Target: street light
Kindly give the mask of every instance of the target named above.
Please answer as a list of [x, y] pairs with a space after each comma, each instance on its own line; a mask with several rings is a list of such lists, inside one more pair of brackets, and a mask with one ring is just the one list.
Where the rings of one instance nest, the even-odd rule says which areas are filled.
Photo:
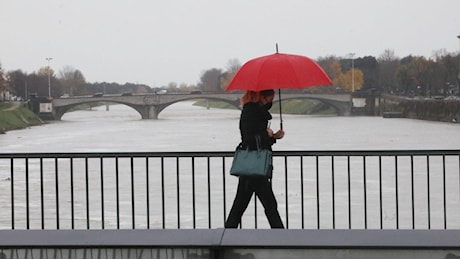
[[50, 57], [47, 57], [46, 59], [48, 62], [48, 83], [49, 93], [48, 97], [51, 97], [51, 88], [50, 73], [50, 60], [54, 59]]
[[458, 55], [459, 59], [458, 57], [459, 62], [458, 67], [458, 73], [457, 88], [459, 92], [460, 90], [460, 35], [457, 36], [457, 37], [459, 40], [459, 51]]
[[24, 101], [25, 100], [29, 99], [28, 98], [28, 94], [27, 91], [28, 93], [27, 83], [27, 79], [24, 79], [25, 87]]
[[352, 92], [354, 92], [354, 88], [355, 90], [354, 85], [354, 57], [355, 53], [350, 53], [349, 56], [350, 54], [352, 65]]

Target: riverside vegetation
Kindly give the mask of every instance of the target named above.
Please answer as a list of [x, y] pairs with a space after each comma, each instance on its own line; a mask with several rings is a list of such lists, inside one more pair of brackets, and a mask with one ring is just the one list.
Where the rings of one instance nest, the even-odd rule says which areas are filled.
[[20, 129], [25, 128], [29, 126], [40, 125], [44, 123], [39, 117], [26, 107], [26, 103], [20, 102], [0, 102], [0, 133], [5, 133], [6, 131]]
[[[2, 102], [0, 105], [0, 134], [4, 134], [7, 131], [21, 129], [32, 126], [40, 125], [46, 123], [37, 115], [27, 108], [27, 103], [23, 102]], [[69, 111], [78, 110], [86, 110], [91, 109], [92, 106], [95, 106], [94, 104], [83, 104], [76, 106]], [[104, 102], [99, 102], [96, 106], [103, 105], [107, 104]]]

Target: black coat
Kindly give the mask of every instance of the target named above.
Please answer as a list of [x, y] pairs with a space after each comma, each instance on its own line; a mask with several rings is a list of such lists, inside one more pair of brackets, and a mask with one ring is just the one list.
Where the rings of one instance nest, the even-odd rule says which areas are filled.
[[271, 149], [272, 144], [275, 143], [275, 138], [269, 137], [267, 131], [268, 121], [272, 119], [270, 112], [263, 106], [259, 103], [249, 102], [244, 105], [241, 113], [239, 125], [241, 137], [243, 148], [249, 147], [250, 150], [254, 150], [257, 149], [256, 140], [256, 136], [260, 136], [261, 144], [261, 148], [266, 149]]

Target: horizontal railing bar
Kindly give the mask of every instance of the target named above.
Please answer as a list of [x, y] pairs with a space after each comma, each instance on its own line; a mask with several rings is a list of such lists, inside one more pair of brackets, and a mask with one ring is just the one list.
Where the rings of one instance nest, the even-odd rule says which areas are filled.
[[[86, 158], [109, 157], [127, 158], [134, 157], [205, 157], [222, 157], [233, 156], [234, 151], [192, 151], [190, 152], [103, 152], [105, 153], [97, 152], [59, 153], [0, 153], [0, 158], [9, 158], [13, 155], [18, 158], [53, 158], [57, 157], [64, 158]], [[322, 150], [302, 151], [273, 151], [273, 156], [355, 156], [378, 156], [427, 155], [460, 155], [460, 150], [450, 150], [332, 150], [326, 151]]]
[[460, 155], [460, 150], [331, 150], [327, 151], [319, 150], [313, 151], [273, 151], [273, 155], [278, 156], [333, 156], [393, 156], [397, 156], [408, 155], [406, 156], [415, 155]]
[[148, 230], [0, 230], [0, 248], [41, 248], [64, 247], [68, 248], [91, 247], [195, 247], [254, 248], [320, 248], [324, 249], [341, 248], [363, 248], [382, 249], [386, 248], [399, 249], [405, 248], [420, 249], [460, 249], [460, 230], [306, 230], [272, 230], [266, 229], [252, 230], [226, 229], [220, 228], [218, 229], [200, 229], [166, 230], [162, 229]]
[[118, 152], [96, 153], [88, 153], [82, 152], [80, 153], [0, 153], [0, 158], [9, 158], [13, 156], [17, 158], [57, 158], [55, 157], [64, 158], [93, 158], [106, 157], [129, 158], [154, 157], [213, 157], [232, 156], [234, 152]]

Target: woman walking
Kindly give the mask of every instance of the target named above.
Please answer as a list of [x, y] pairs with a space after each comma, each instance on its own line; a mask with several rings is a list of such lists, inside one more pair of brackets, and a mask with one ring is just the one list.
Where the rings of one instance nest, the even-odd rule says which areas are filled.
[[[240, 100], [243, 107], [239, 124], [243, 149], [257, 150], [257, 143], [256, 139], [260, 140], [260, 148], [271, 150], [271, 146], [279, 139], [284, 138], [284, 130], [279, 130], [275, 134], [268, 124], [272, 117], [269, 111], [275, 94], [273, 90], [264, 90], [259, 92], [247, 91]], [[267, 176], [239, 176], [237, 192], [231, 209], [229, 215], [225, 224], [225, 228], [237, 228], [241, 221], [241, 218], [248, 205], [254, 192], [261, 202], [263, 206], [271, 228], [284, 228], [284, 226], [277, 208], [277, 202], [272, 189], [271, 182], [272, 173], [271, 169]]]

